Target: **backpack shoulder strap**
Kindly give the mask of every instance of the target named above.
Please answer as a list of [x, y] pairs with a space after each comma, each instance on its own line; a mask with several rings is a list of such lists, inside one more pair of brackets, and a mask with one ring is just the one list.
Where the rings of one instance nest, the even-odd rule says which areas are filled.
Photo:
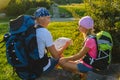
[[97, 35], [88, 35], [88, 38], [91, 38], [95, 40], [96, 45], [97, 49], [97, 54], [99, 51], [98, 46]]
[[96, 44], [97, 54], [96, 54], [98, 57], [99, 50], [98, 46], [97, 35], [90, 35], [93, 37], [90, 37], [94, 39]]

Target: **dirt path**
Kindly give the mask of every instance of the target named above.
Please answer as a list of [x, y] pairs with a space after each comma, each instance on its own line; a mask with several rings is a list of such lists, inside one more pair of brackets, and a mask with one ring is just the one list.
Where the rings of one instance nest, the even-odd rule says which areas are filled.
[[74, 18], [51, 18], [51, 21], [61, 21], [59, 22], [64, 21], [69, 21], [78, 20]]

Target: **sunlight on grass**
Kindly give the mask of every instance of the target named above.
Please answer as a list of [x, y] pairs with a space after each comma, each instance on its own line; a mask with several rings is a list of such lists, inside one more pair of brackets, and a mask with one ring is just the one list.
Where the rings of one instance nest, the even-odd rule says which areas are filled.
[[[79, 18], [84, 15], [84, 14], [86, 11], [86, 6], [88, 5], [86, 5], [82, 3], [81, 4], [77, 4], [67, 5], [61, 5], [59, 6], [60, 10], [64, 10], [62, 11], [67, 10], [67, 12], [71, 13], [71, 15], [75, 18]], [[67, 14], [67, 13], [66, 12], [66, 14]]]

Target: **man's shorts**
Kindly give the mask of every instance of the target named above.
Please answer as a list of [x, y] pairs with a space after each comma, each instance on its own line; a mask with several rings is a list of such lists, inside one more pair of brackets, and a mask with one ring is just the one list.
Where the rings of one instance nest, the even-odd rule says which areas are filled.
[[54, 67], [58, 64], [58, 60], [54, 59], [55, 58], [50, 57], [51, 64], [49, 68], [45, 71], [42, 73], [47, 73], [54, 69]]

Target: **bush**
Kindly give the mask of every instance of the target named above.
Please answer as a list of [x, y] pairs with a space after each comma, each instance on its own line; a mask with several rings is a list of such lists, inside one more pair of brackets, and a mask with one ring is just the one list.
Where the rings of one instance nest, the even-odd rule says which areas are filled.
[[[10, 16], [17, 16], [22, 14], [25, 14], [25, 11], [26, 13], [29, 13], [30, 12], [30, 14], [32, 14], [32, 11], [31, 10], [34, 10], [29, 8], [45, 7], [49, 9], [51, 4], [50, 0], [41, 0], [41, 1], [36, 1], [36, 0], [30, 1], [30, 0], [23, 0], [21, 1], [21, 0], [11, 0], [11, 2], [8, 4], [7, 8], [5, 9], [6, 14]], [[18, 1], [19, 1], [19, 2]], [[29, 10], [29, 11], [28, 11]], [[26, 11], [27, 11], [27, 12]]]
[[119, 21], [120, 19], [120, 10], [113, 5], [114, 4], [111, 4], [115, 2], [112, 2], [108, 1], [110, 2], [104, 1], [106, 2], [101, 2], [98, 4], [94, 3], [90, 3], [90, 6], [92, 7], [87, 8], [87, 14], [85, 15], [89, 15], [93, 17], [95, 21], [95, 28], [99, 30], [106, 30], [110, 31], [111, 30], [115, 30], [116, 28], [115, 27], [115, 23]]
[[24, 13], [25, 11], [25, 5], [21, 4], [18, 4], [14, 3], [12, 4], [8, 7], [6, 9], [6, 14], [9, 16], [17, 16]]
[[33, 15], [37, 8], [31, 8], [24, 13], [28, 15]]

